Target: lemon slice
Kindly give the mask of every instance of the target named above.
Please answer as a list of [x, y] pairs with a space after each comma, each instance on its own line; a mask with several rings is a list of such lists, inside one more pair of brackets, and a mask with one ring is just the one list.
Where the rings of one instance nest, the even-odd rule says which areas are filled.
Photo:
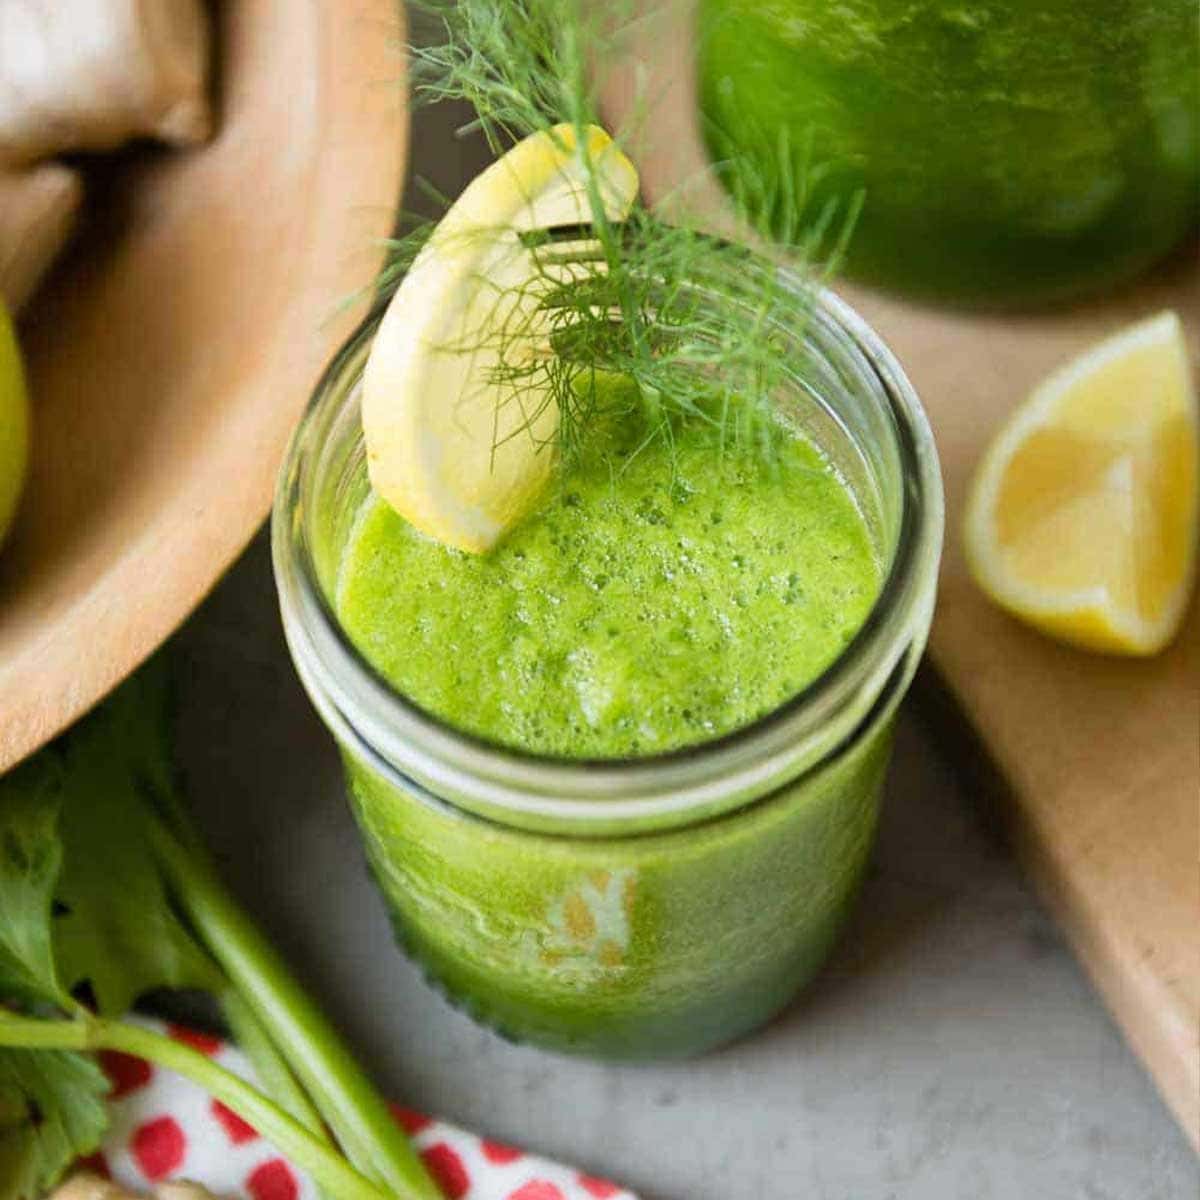
[[551, 473], [559, 411], [549, 397], [515, 385], [499, 386], [494, 375], [501, 359], [548, 353], [549, 318], [539, 305], [544, 277], [519, 234], [548, 227], [591, 223], [587, 166], [590, 162], [601, 201], [609, 220], [622, 220], [632, 206], [639, 185], [635, 169], [601, 128], [585, 127], [582, 143], [572, 125], [561, 125], [522, 140], [471, 182], [440, 222], [393, 297], [378, 330], [363, 376], [362, 417], [370, 481], [376, 492], [416, 528], [444, 543], [472, 553], [484, 553], [526, 510]]
[[1185, 610], [1195, 569], [1197, 534], [1198, 414], [1180, 322], [1174, 313], [1166, 312], [1128, 328], [1090, 350], [1046, 379], [1011, 417], [984, 455], [970, 491], [964, 531], [968, 562], [979, 584], [995, 602], [1048, 634], [1093, 650], [1143, 656], [1162, 650], [1177, 631]]

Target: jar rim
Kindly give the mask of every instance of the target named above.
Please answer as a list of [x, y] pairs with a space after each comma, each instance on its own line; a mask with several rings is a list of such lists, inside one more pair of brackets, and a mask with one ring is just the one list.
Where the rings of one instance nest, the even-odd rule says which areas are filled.
[[595, 826], [641, 818], [694, 821], [737, 806], [819, 766], [841, 748], [903, 666], [902, 694], [923, 649], [932, 609], [942, 537], [943, 503], [940, 473], [932, 433], [916, 393], [895, 357], [862, 318], [829, 288], [816, 289], [786, 268], [777, 268], [786, 284], [808, 290], [815, 299], [807, 318], [860, 360], [884, 400], [901, 468], [901, 512], [895, 548], [882, 586], [865, 620], [835, 659], [800, 691], [749, 724], [702, 742], [632, 758], [578, 758], [543, 754], [497, 743], [447, 723], [392, 687], [349, 639], [319, 581], [301, 512], [304, 474], [319, 446], [313, 444], [313, 425], [342, 377], [365, 352], [382, 313], [377, 305], [327, 366], [293, 436], [279, 477], [272, 521], [272, 551], [284, 629], [297, 671], [319, 712], [339, 741], [401, 787], [433, 793], [435, 798], [492, 820], [561, 820]]

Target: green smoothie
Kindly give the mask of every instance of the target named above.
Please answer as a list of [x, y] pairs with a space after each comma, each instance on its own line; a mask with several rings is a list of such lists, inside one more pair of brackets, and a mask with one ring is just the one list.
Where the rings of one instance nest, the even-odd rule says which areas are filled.
[[794, 695], [826, 667], [860, 627], [880, 587], [880, 565], [865, 523], [848, 489], [814, 447], [798, 436], [782, 439], [773, 461], [763, 463], [756, 447], [715, 447], [709, 432], [683, 429], [670, 446], [663, 438], [644, 446], [644, 430], [632, 421], [615, 428], [547, 494], [542, 505], [489, 554], [476, 556], [447, 548], [412, 530], [389, 506], [373, 497], [364, 505], [343, 555], [337, 593], [338, 614], [351, 639], [397, 691], [455, 727], [517, 749], [548, 755], [596, 758], [639, 756], [709, 740], [748, 724]]
[[755, 1029], [781, 1009], [823, 964], [849, 912], [869, 858], [891, 738], [890, 724], [883, 723], [848, 745], [818, 773], [722, 818], [666, 832], [619, 838], [558, 836], [514, 828], [471, 817], [418, 791], [397, 789], [349, 753], [345, 758], [352, 798], [375, 877], [389, 905], [398, 940], [452, 1001], [509, 1037], [563, 1051], [629, 1059], [676, 1057], [699, 1053]]
[[870, 0], [701, 0], [698, 35], [701, 100], [710, 146], [717, 162], [747, 155], [758, 177], [747, 198], [781, 228], [792, 196], [802, 197], [810, 214], [862, 191], [866, 201], [849, 247], [848, 270], [864, 279], [936, 299], [991, 304], [1052, 300], [1108, 284], [1152, 264], [1184, 236], [1200, 214], [1200, 45], [1195, 0]]
[[[639, 756], [695, 745], [743, 727], [785, 702], [829, 665], [861, 626], [881, 588], [881, 557], [851, 492], [817, 447], [789, 432], [768, 464], [757, 449], [714, 446], [711, 434], [682, 428], [670, 446], [629, 425], [617, 428], [548, 491], [541, 506], [486, 556], [465, 555], [424, 538], [375, 497], [367, 497], [344, 547], [336, 591], [338, 615], [349, 638], [397, 691], [456, 728], [519, 750], [577, 759]], [[823, 960], [844, 918], [869, 852], [889, 737], [879, 724], [813, 777], [705, 825], [625, 838], [565, 836], [492, 824], [411, 789], [399, 789], [348, 755], [347, 766], [368, 853], [405, 945], [454, 999], [509, 1035], [564, 1049], [623, 1056], [691, 1053], [755, 1026], [780, 1007]]]

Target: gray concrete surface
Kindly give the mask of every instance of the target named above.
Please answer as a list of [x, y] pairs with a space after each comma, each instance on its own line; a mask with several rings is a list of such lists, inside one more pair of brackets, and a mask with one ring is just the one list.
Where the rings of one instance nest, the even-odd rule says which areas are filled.
[[[507, 1044], [448, 1007], [394, 949], [381, 903], [370, 886], [341, 788], [336, 754], [295, 679], [282, 642], [264, 537], [260, 538], [178, 638], [185, 677], [181, 731], [184, 765], [199, 817], [229, 878], [362, 1052], [381, 1084], [405, 1103], [625, 1181], [649, 1200], [1197, 1200], [1200, 1166], [1004, 848], [915, 704], [902, 717], [876, 863], [854, 922], [824, 977], [770, 1028], [736, 1046], [695, 1062], [634, 1068], [571, 1060]], [[421, 114], [414, 139], [416, 167], [452, 194], [478, 159], [478, 147], [450, 141], [447, 114]]]

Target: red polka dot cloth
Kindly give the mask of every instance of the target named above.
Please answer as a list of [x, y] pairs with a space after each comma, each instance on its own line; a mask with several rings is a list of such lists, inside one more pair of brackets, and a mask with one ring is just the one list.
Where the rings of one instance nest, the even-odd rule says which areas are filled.
[[[318, 1200], [312, 1181], [291, 1166], [243, 1120], [194, 1085], [176, 1075], [125, 1055], [106, 1052], [101, 1058], [112, 1085], [110, 1095], [111, 1123], [105, 1146], [84, 1165], [138, 1191], [172, 1178], [190, 1179], [231, 1200]], [[404, 1126], [448, 1200], [638, 1200], [633, 1193], [610, 1182], [481, 1137], [409, 1110], [394, 1108], [397, 1120]], [[246, 1058], [228, 1043], [160, 1022], [138, 1021], [197, 1047], [237, 1074], [253, 1082], [254, 1074]]]

